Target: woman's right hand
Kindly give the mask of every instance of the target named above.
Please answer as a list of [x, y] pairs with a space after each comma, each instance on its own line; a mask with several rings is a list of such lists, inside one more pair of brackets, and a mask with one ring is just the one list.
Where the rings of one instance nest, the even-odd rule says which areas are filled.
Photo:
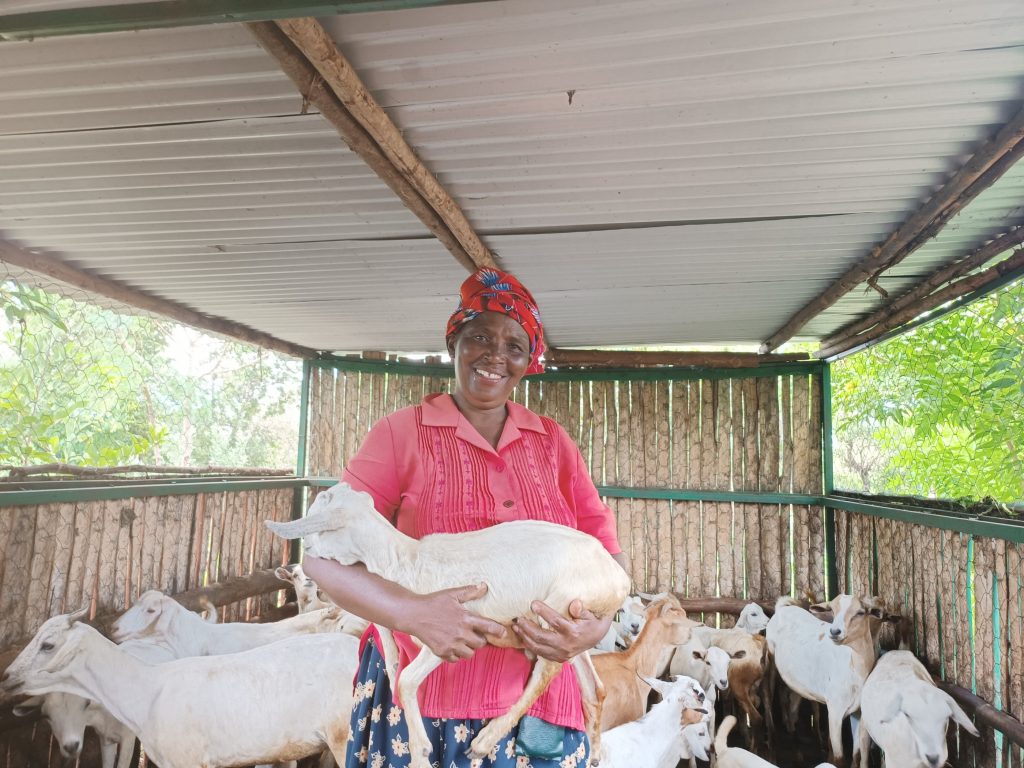
[[412, 603], [401, 630], [413, 635], [441, 659], [450, 662], [471, 658], [475, 651], [487, 643], [487, 637], [502, 638], [507, 630], [503, 625], [480, 616], [465, 608], [464, 603], [483, 597], [487, 591], [487, 584], [481, 584], [448, 589], [416, 597]]

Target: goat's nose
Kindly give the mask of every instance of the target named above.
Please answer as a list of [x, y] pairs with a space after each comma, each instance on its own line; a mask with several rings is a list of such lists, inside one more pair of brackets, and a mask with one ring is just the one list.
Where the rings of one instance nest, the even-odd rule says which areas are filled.
[[61, 745], [65, 757], [77, 757], [81, 749], [81, 741], [68, 741]]
[[930, 766], [934, 766], [936, 768], [940, 765], [940, 756], [936, 755], [926, 755], [926, 760]]
[[841, 634], [841, 629], [834, 627], [830, 629], [830, 633], [833, 638], [839, 637]]

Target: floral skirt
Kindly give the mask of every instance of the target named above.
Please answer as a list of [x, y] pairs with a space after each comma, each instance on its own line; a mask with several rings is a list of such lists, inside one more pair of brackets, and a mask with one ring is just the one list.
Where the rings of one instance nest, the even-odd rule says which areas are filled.
[[[408, 731], [404, 711], [393, 703], [383, 659], [371, 638], [365, 645], [357, 675], [349, 745], [346, 757], [346, 768], [408, 768], [410, 760]], [[519, 727], [513, 729], [486, 758], [471, 760], [466, 753], [472, 740], [488, 721], [479, 719], [423, 719], [432, 747], [430, 758], [433, 768], [585, 768], [589, 752], [589, 742], [584, 731], [566, 729], [563, 741], [563, 754], [561, 758], [547, 759], [515, 755], [515, 741]]]

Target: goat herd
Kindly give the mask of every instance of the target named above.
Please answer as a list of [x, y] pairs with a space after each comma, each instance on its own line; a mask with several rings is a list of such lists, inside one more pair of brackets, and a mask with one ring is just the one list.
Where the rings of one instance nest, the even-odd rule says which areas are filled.
[[[842, 595], [808, 609], [783, 596], [770, 619], [756, 602], [745, 606], [733, 628], [715, 629], [691, 621], [673, 595], [625, 596], [629, 582], [619, 567], [605, 568], [596, 541], [570, 529], [532, 521], [507, 523], [471, 533], [408, 539], [385, 523], [365, 497], [342, 485], [320, 495], [305, 519], [271, 527], [288, 538], [303, 536], [307, 553], [346, 562], [363, 561], [368, 569], [423, 592], [468, 583], [488, 582], [491, 603], [469, 607], [503, 623], [528, 612], [531, 601], [541, 599], [563, 612], [573, 597], [599, 609], [614, 593], [617, 618], [599, 647], [572, 662], [584, 692], [594, 762], [605, 768], [673, 768], [682, 760], [710, 762], [720, 768], [772, 768], [751, 750], [769, 753], [772, 746], [758, 736], [772, 733], [776, 699], [790, 734], [803, 698], [825, 706], [832, 759], [843, 763], [842, 721], [850, 716], [853, 736], [850, 764], [867, 768], [871, 741], [881, 746], [887, 768], [937, 768], [947, 761], [946, 730], [950, 717], [975, 736], [974, 725], [910, 652], [896, 649], [878, 657], [880, 629], [891, 618], [876, 599]], [[271, 624], [219, 623], [201, 618], [160, 592], [148, 591], [112, 625], [110, 641], [74, 614], [53, 617], [44, 624], [0, 680], [0, 695], [32, 695], [15, 709], [20, 714], [40, 706], [65, 757], [78, 756], [87, 726], [99, 735], [104, 768], [128, 768], [138, 736], [148, 760], [163, 768], [220, 768], [287, 763], [323, 752], [321, 764], [345, 761], [359, 640], [368, 623], [319, 597], [316, 585], [295, 565], [277, 572], [295, 588], [300, 614]], [[468, 540], [469, 551], [497, 551], [502, 528], [534, 554], [553, 529], [558, 528], [560, 552], [597, 566], [553, 589], [535, 560], [526, 579], [521, 568], [500, 576], [480, 558], [454, 557], [445, 542]], [[485, 756], [547, 685], [549, 674], [538, 659], [523, 696], [504, 717], [493, 718], [470, 745], [470, 754]], [[426, 647], [400, 677], [403, 702], [416, 701], [416, 687], [437, 663]], [[430, 767], [429, 746], [419, 746], [410, 709], [410, 768]], [[744, 728], [748, 750], [728, 746], [728, 736], [737, 722]], [[552, 554], [551, 573], [573, 573], [573, 565]], [[382, 648], [391, 678], [396, 655], [382, 632]], [[510, 599], [500, 585], [510, 578], [526, 595]], [[439, 575], [442, 560], [458, 572], [447, 581]], [[716, 726], [717, 713], [731, 704], [736, 710]], [[648, 709], [652, 689], [661, 699]], [[509, 543], [511, 557], [525, 549]]]

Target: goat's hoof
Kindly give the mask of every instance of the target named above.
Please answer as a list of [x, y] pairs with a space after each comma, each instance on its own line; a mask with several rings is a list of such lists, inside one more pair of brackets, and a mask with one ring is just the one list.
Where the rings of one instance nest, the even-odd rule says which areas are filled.
[[493, 749], [495, 742], [484, 730], [471, 742], [470, 747], [467, 753], [471, 759], [485, 759]]

